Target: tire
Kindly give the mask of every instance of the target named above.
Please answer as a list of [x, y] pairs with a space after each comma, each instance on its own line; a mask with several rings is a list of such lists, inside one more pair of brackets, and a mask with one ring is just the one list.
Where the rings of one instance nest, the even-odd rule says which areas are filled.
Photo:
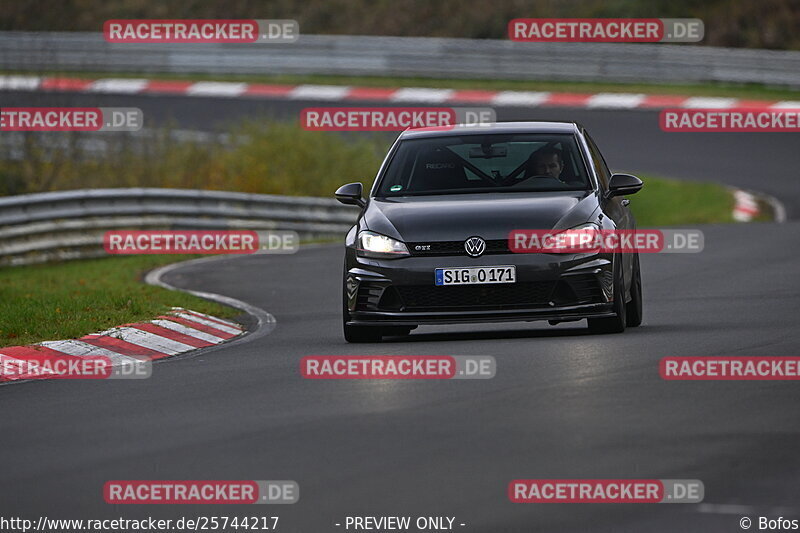
[[592, 334], [603, 334], [620, 333], [624, 332], [627, 320], [626, 315], [627, 305], [625, 301], [624, 278], [622, 274], [622, 261], [621, 256], [616, 256], [618, 257], [615, 261], [613, 295], [614, 300], [613, 307], [616, 316], [600, 318], [593, 318], [587, 319], [589, 329]]
[[631, 300], [626, 306], [626, 327], [637, 327], [641, 325], [643, 316], [642, 292], [640, 267], [638, 253], [634, 259], [634, 270], [632, 276], [632, 284], [630, 290], [631, 296]]

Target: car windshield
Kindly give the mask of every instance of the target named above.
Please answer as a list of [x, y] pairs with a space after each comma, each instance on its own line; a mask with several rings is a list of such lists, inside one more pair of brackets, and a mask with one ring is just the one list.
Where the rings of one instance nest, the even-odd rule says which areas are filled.
[[591, 186], [573, 135], [536, 134], [488, 134], [481, 135], [447, 136], [435, 138], [412, 139], [401, 141], [380, 182], [376, 196], [381, 197], [488, 192], [532, 192], [586, 190]]

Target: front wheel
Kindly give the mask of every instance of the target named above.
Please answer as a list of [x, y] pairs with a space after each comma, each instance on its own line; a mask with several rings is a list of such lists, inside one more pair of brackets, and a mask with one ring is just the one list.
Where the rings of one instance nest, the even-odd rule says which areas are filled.
[[598, 334], [620, 333], [624, 332], [627, 320], [626, 315], [627, 306], [625, 302], [624, 277], [622, 271], [622, 261], [619, 257], [614, 268], [613, 302], [613, 309], [616, 316], [601, 318], [591, 318], [587, 319], [589, 329], [591, 333]]

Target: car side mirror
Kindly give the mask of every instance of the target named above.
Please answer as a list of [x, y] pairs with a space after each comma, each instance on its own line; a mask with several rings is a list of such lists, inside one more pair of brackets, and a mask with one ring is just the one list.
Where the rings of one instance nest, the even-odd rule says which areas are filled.
[[363, 189], [362, 183], [358, 182], [354, 182], [342, 186], [335, 191], [335, 198], [340, 202], [347, 205], [355, 205], [363, 208], [366, 204], [362, 197]]
[[612, 174], [609, 185], [609, 189], [606, 195], [609, 198], [616, 196], [622, 196], [637, 193], [643, 186], [643, 181], [633, 175], [623, 174]]

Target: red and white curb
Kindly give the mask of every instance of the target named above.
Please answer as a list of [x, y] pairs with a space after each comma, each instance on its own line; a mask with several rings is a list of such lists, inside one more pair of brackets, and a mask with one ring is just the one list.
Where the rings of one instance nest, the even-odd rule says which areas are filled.
[[743, 222], [748, 222], [758, 215], [760, 211], [756, 197], [752, 194], [741, 190], [735, 190], [734, 192], [735, 204], [733, 213], [733, 217], [736, 221]]
[[112, 367], [143, 361], [149, 361], [219, 344], [239, 336], [245, 331], [239, 324], [209, 315], [176, 307], [167, 314], [147, 322], [128, 324], [72, 340], [47, 341], [32, 345], [0, 348], [0, 366], [15, 369], [10, 373], [0, 372], [0, 382], [52, 377], [52, 372], [40, 370], [40, 364], [44, 359], [50, 364], [60, 359], [72, 360], [83, 357], [105, 357], [109, 359]]
[[29, 91], [54, 91], [105, 94], [151, 94], [230, 98], [253, 98], [342, 102], [347, 101], [363, 101], [404, 104], [480, 104], [502, 107], [563, 107], [597, 109], [730, 108], [768, 109], [800, 108], [800, 101], [772, 101], [714, 97], [700, 97], [622, 93], [577, 93], [522, 91], [498, 91], [409, 87], [403, 88], [360, 87], [331, 85], [285, 85], [232, 82], [131, 79], [126, 78], [88, 79], [57, 77], [19, 76], [0, 76], [0, 90]]

